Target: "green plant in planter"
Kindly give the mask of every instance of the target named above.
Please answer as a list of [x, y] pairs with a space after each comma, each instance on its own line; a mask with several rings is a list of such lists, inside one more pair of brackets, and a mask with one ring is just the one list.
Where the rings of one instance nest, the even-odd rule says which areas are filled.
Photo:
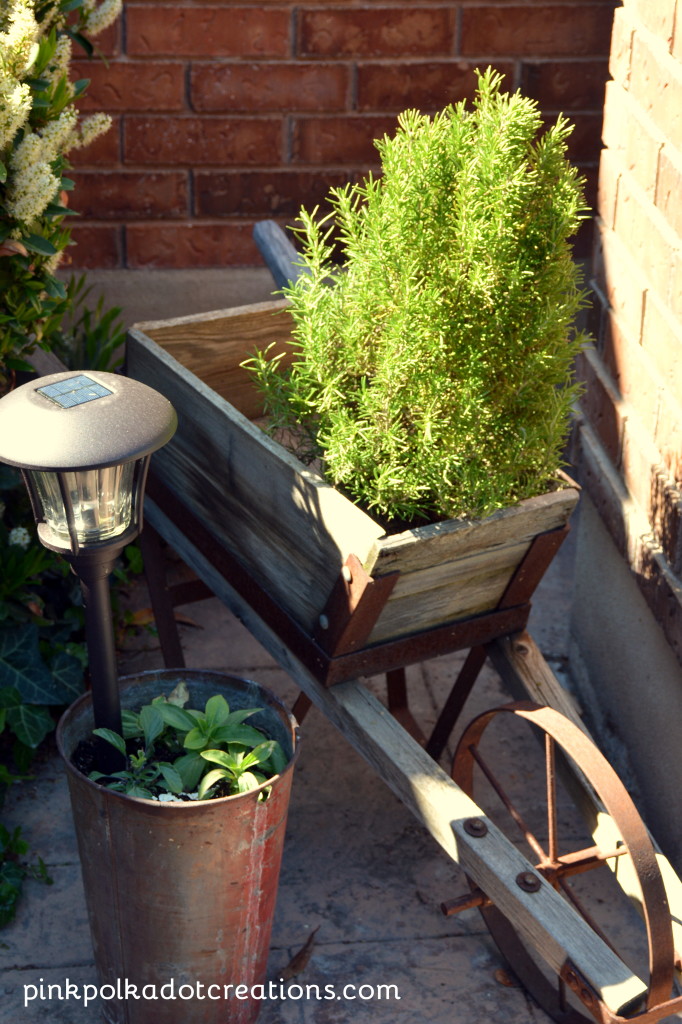
[[[287, 761], [279, 743], [244, 721], [260, 709], [254, 708], [231, 711], [223, 695], [209, 697], [203, 711], [183, 707], [190, 698], [186, 685], [181, 682], [168, 697], [161, 695], [138, 712], [122, 711], [123, 736], [108, 729], [98, 728], [92, 734], [109, 742], [127, 758], [127, 767], [111, 776], [94, 770], [89, 777], [113, 790], [132, 796], [166, 800], [171, 795], [194, 795], [200, 799], [246, 792], [257, 787], [284, 769]], [[209, 771], [210, 763], [217, 763], [220, 767]]]
[[[478, 92], [471, 110], [463, 102], [431, 118], [410, 110], [401, 115], [397, 134], [377, 142], [383, 176], [330, 191], [331, 213], [318, 221], [316, 212], [301, 211], [302, 274], [286, 293], [294, 323], [294, 362], [288, 369], [266, 349], [247, 361], [263, 393], [272, 431], [293, 435], [292, 450], [306, 461], [319, 460], [329, 481], [379, 515], [408, 519], [477, 516], [554, 487], [577, 388], [572, 379], [572, 361], [584, 338], [571, 327], [585, 300], [569, 243], [585, 213], [582, 179], [566, 159], [566, 143], [572, 127], [562, 118], [541, 135], [542, 117], [533, 100], [501, 92], [501, 76], [489, 69], [478, 76]], [[338, 245], [344, 254], [341, 269], [332, 260]]]

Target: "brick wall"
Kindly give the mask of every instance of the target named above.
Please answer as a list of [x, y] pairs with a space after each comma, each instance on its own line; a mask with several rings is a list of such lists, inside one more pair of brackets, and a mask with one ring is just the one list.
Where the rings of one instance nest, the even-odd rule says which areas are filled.
[[682, 290], [682, 0], [627, 0], [616, 12], [603, 129], [604, 146], [599, 179], [594, 272], [596, 348], [586, 351], [580, 363], [587, 388], [582, 404], [584, 422], [579, 432], [579, 456], [583, 482], [636, 576], [638, 583], [678, 656], [682, 660]]
[[79, 59], [74, 75], [92, 79], [85, 106], [114, 116], [113, 131], [76, 157], [74, 207], [83, 214], [74, 232], [73, 266], [105, 268], [170, 268], [260, 264], [260, 258], [251, 239], [252, 222], [267, 217], [290, 223], [303, 203], [309, 207], [322, 200], [329, 187], [367, 170], [376, 160], [372, 139], [394, 129], [396, 115], [410, 105], [431, 112], [471, 94], [474, 68], [492, 64], [506, 75], [506, 84], [536, 98], [549, 118], [564, 110], [576, 123], [571, 155], [589, 177], [591, 195], [595, 194], [601, 118], [614, 0], [440, 0], [302, 0], [296, 3], [279, 0], [127, 0], [122, 20], [100, 40], [109, 64]]

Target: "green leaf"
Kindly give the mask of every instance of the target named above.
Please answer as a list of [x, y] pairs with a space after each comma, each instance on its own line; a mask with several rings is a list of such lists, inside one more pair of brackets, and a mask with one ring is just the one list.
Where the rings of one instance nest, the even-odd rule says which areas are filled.
[[7, 179], [7, 169], [5, 164], [0, 160], [0, 183], [5, 183]]
[[126, 755], [126, 745], [124, 739], [115, 731], [105, 728], [97, 728], [93, 730], [93, 735], [105, 740], [117, 749], [121, 754]]
[[177, 705], [166, 702], [167, 703], [160, 703], [156, 706], [165, 724], [180, 732], [188, 732], [195, 727], [195, 718], [185, 710]]
[[23, 700], [32, 704], [60, 704], [69, 702], [69, 695], [65, 694], [59, 680], [55, 679], [40, 655], [38, 640], [38, 630], [32, 623], [21, 626], [4, 625], [0, 626], [0, 685], [13, 687], [18, 690]]
[[140, 710], [140, 723], [142, 727], [146, 746], [147, 748], [151, 747], [155, 739], [163, 732], [164, 726], [164, 721], [157, 705], [147, 705]]
[[230, 713], [228, 703], [222, 695], [218, 694], [213, 696], [206, 702], [205, 709], [206, 719], [210, 726], [222, 725], [228, 718]]
[[216, 784], [227, 777], [227, 773], [221, 769], [214, 769], [206, 774], [201, 780], [198, 791], [199, 799], [204, 799], [207, 792]]
[[233, 755], [226, 751], [215, 749], [201, 751], [200, 756], [206, 760], [217, 764], [231, 771], [238, 771], [240, 766], [240, 761], [236, 759]]
[[61, 190], [68, 191], [72, 191], [75, 187], [75, 182], [71, 179], [67, 177], [62, 176], [60, 183]]
[[0, 708], [6, 709], [21, 704], [21, 696], [16, 688], [8, 686], [0, 687]]
[[261, 783], [256, 775], [250, 772], [244, 772], [236, 780], [238, 791], [241, 793], [247, 792], [257, 788]]
[[55, 723], [47, 708], [43, 706], [23, 704], [7, 709], [7, 723], [20, 741], [34, 750], [54, 728]]
[[50, 666], [53, 678], [58, 687], [60, 698], [58, 703], [70, 703], [83, 693], [84, 683], [84, 673], [81, 661], [65, 650], [57, 652]]
[[178, 771], [172, 765], [161, 763], [157, 766], [165, 781], [168, 791], [178, 794], [184, 791], [184, 784], [183, 779]]
[[250, 752], [245, 755], [241, 764], [243, 768], [251, 767], [257, 764], [260, 764], [266, 761], [271, 757], [276, 741], [270, 740], [262, 743], [256, 747]]
[[27, 249], [42, 255], [50, 256], [55, 255], [58, 251], [56, 247], [47, 239], [41, 236], [34, 234], [23, 237], [21, 240]]
[[207, 731], [203, 722], [199, 722], [185, 737], [183, 743], [186, 748], [192, 750], [198, 750], [207, 744]]
[[258, 745], [266, 738], [261, 731], [247, 725], [228, 725], [215, 729], [211, 734], [211, 741], [217, 743], [240, 743], [250, 748]]
[[93, 56], [94, 48], [88, 39], [80, 33], [72, 30], [67, 26], [65, 26], [65, 33], [84, 50], [88, 56]]
[[289, 761], [280, 744], [275, 741], [274, 747], [269, 759], [270, 764], [273, 770], [274, 774], [281, 774], [286, 767]]
[[202, 775], [206, 768], [206, 763], [199, 754], [192, 753], [183, 755], [175, 760], [173, 766], [180, 775], [183, 781], [183, 787], [186, 792], [193, 792], [196, 788]]
[[126, 709], [122, 709], [122, 720], [123, 736], [127, 739], [143, 736], [143, 732], [140, 723], [140, 718], [139, 713]]

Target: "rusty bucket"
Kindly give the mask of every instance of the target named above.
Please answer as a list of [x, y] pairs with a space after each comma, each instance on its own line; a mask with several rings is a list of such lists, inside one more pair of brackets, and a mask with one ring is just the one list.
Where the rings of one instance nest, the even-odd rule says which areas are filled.
[[259, 791], [199, 802], [159, 802], [117, 794], [86, 778], [70, 761], [78, 742], [89, 737], [94, 724], [90, 694], [83, 695], [64, 714], [57, 729], [57, 742], [67, 770], [104, 1018], [111, 1024], [252, 1024], [267, 994], [266, 968], [294, 763], [297, 753], [297, 723], [273, 694], [256, 683], [217, 672], [178, 669], [146, 672], [120, 680], [122, 707], [136, 709], [185, 680], [190, 691], [190, 707], [202, 708], [212, 694], [222, 693], [232, 710], [250, 707], [262, 709], [248, 721], [280, 743], [290, 759], [285, 770], [271, 781], [268, 798], [259, 801]]

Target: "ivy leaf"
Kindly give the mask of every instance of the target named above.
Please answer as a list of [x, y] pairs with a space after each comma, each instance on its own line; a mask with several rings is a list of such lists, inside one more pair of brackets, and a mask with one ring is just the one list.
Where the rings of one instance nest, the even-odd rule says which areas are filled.
[[83, 670], [81, 662], [71, 654], [66, 651], [59, 651], [50, 665], [53, 678], [59, 689], [59, 703], [69, 703], [80, 695], [83, 691]]
[[54, 727], [54, 722], [50, 713], [46, 707], [27, 704], [21, 704], [7, 709], [7, 723], [20, 741], [30, 748], [36, 748], [51, 731]]
[[35, 704], [54, 704], [65, 703], [61, 689], [56, 682], [40, 654], [38, 642], [38, 629], [31, 623], [21, 626], [5, 626], [0, 629], [0, 685], [16, 687], [24, 701]]

